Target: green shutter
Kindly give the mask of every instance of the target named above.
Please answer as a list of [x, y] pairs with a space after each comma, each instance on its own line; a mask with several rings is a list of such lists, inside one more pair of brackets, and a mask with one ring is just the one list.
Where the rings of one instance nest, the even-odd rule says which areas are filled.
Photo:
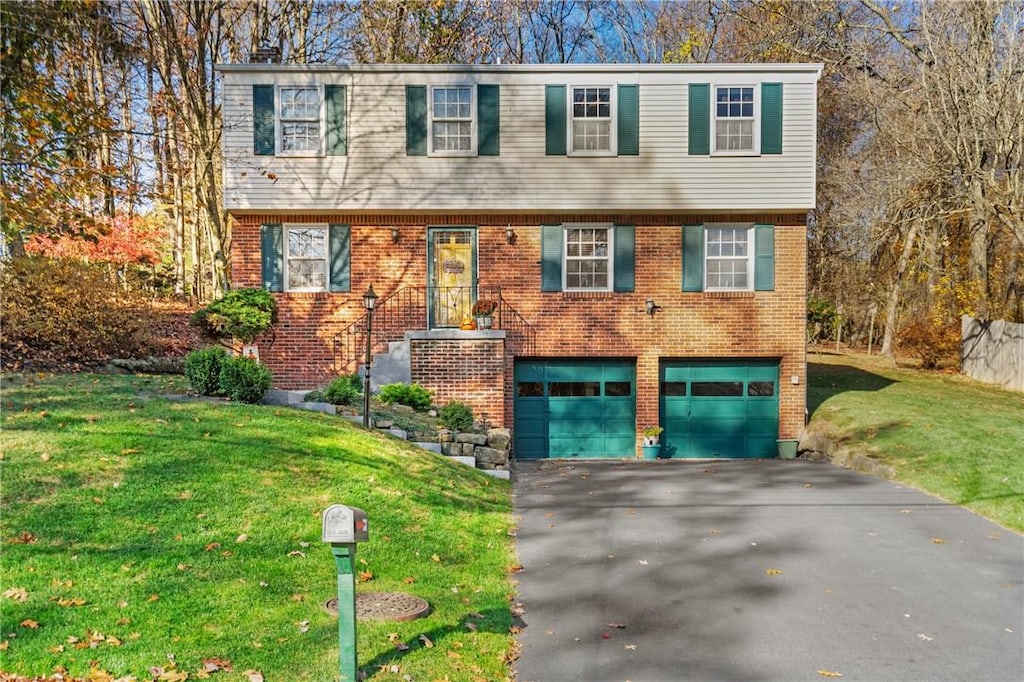
[[329, 291], [334, 292], [347, 292], [351, 290], [350, 285], [350, 226], [346, 224], [329, 224]]
[[702, 225], [685, 225], [683, 229], [683, 257], [682, 290], [691, 292], [703, 290], [704, 274], [704, 229]]
[[553, 155], [564, 156], [567, 152], [566, 123], [566, 85], [547, 85], [545, 93], [545, 122], [546, 144], [545, 151], [546, 155]]
[[709, 84], [695, 84], [689, 84], [688, 113], [688, 154], [693, 155], [710, 155], [710, 113], [711, 101]]
[[782, 124], [783, 120], [782, 83], [763, 83], [761, 87], [761, 154], [782, 154]]
[[562, 291], [562, 256], [564, 233], [562, 225], [542, 225], [542, 254], [541, 275], [542, 279], [541, 286], [541, 291]]
[[774, 265], [774, 225], [758, 224], [755, 228], [755, 260], [754, 289], [758, 291], [771, 291], [775, 288]]
[[617, 88], [618, 92], [617, 130], [618, 155], [639, 155], [639, 102], [638, 85], [624, 85], [620, 84]]
[[408, 156], [423, 156], [427, 154], [427, 91], [426, 86], [406, 86], [406, 147]]
[[273, 85], [252, 85], [253, 111], [254, 155], [275, 155], [275, 122], [274, 99], [275, 89]]
[[478, 129], [478, 139], [477, 152], [479, 156], [497, 156], [500, 152], [500, 93], [498, 84], [478, 84], [477, 89]]
[[346, 124], [347, 112], [346, 85], [325, 85], [326, 137], [326, 154], [330, 156], [343, 156], [347, 154], [347, 135]]
[[633, 291], [635, 287], [635, 227], [631, 225], [625, 225], [615, 224], [614, 229], [614, 278], [613, 289], [617, 292], [626, 292]]
[[283, 224], [262, 224], [261, 229], [261, 276], [263, 288], [274, 292], [279, 292], [284, 290], [283, 268], [284, 252]]

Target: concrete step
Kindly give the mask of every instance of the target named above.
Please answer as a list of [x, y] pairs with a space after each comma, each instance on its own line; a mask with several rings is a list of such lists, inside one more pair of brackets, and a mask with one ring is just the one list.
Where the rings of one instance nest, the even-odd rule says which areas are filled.
[[449, 456], [448, 459], [456, 461], [472, 468], [476, 468], [476, 458], [471, 456]]
[[483, 473], [492, 477], [505, 480], [510, 480], [510, 470], [489, 469], [480, 469]]

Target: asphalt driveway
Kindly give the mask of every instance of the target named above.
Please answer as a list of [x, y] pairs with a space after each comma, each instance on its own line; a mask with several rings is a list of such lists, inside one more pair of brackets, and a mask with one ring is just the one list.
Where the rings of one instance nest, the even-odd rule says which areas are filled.
[[514, 505], [518, 521], [519, 583], [521, 618], [518, 682], [737, 680], [907, 680], [1024, 681], [1024, 538], [960, 508], [892, 482], [808, 461], [763, 461], [555, 462], [517, 463], [513, 475]]

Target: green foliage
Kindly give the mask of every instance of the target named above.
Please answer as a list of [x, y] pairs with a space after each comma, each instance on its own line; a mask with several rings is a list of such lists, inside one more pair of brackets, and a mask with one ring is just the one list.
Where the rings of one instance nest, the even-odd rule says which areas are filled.
[[271, 373], [267, 368], [254, 360], [246, 357], [229, 357], [222, 363], [220, 375], [220, 389], [234, 401], [253, 404], [260, 403], [266, 391], [270, 388], [272, 381]]
[[198, 328], [206, 335], [214, 339], [225, 340], [235, 338], [245, 342], [250, 342], [270, 327], [274, 320], [276, 308], [275, 302], [271, 294], [263, 289], [251, 288], [243, 288], [227, 292], [223, 297], [196, 311], [190, 319], [190, 324]]
[[458, 432], [465, 431], [471, 428], [474, 422], [474, 416], [472, 408], [463, 402], [457, 401], [450, 401], [441, 408], [439, 415], [442, 423], [451, 430]]
[[167, 348], [160, 332], [160, 315], [152, 303], [136, 293], [125, 291], [118, 280], [117, 270], [109, 266], [76, 260], [24, 256], [4, 263], [0, 270], [0, 290], [3, 294], [0, 306], [3, 322], [0, 326], [0, 350], [5, 368], [35, 367], [42, 368], [100, 364], [114, 357], [136, 358], [167, 353]]
[[833, 336], [838, 326], [842, 324], [842, 318], [834, 304], [827, 299], [810, 295], [807, 302], [808, 340], [812, 342], [827, 340]]
[[220, 392], [220, 378], [222, 366], [228, 357], [227, 352], [222, 347], [212, 346], [187, 354], [184, 363], [185, 375], [194, 391], [202, 395], [214, 395]]
[[412, 407], [419, 411], [424, 411], [430, 408], [432, 401], [430, 393], [420, 385], [416, 384], [393, 383], [382, 386], [377, 397], [380, 402], [386, 404], [398, 403]]
[[329, 384], [323, 392], [324, 399], [328, 402], [335, 405], [352, 405], [356, 404], [361, 394], [360, 387], [360, 381], [357, 374], [351, 374], [342, 376], [335, 379]]

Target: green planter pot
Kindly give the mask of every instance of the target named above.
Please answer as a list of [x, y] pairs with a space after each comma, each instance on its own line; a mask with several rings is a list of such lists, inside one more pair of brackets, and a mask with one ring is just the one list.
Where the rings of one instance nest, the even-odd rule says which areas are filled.
[[798, 440], [778, 440], [777, 442], [779, 459], [795, 459], [797, 455]]
[[642, 447], [643, 459], [647, 460], [651, 460], [658, 459], [660, 453], [661, 447], [660, 443], [657, 445], [643, 445]]

